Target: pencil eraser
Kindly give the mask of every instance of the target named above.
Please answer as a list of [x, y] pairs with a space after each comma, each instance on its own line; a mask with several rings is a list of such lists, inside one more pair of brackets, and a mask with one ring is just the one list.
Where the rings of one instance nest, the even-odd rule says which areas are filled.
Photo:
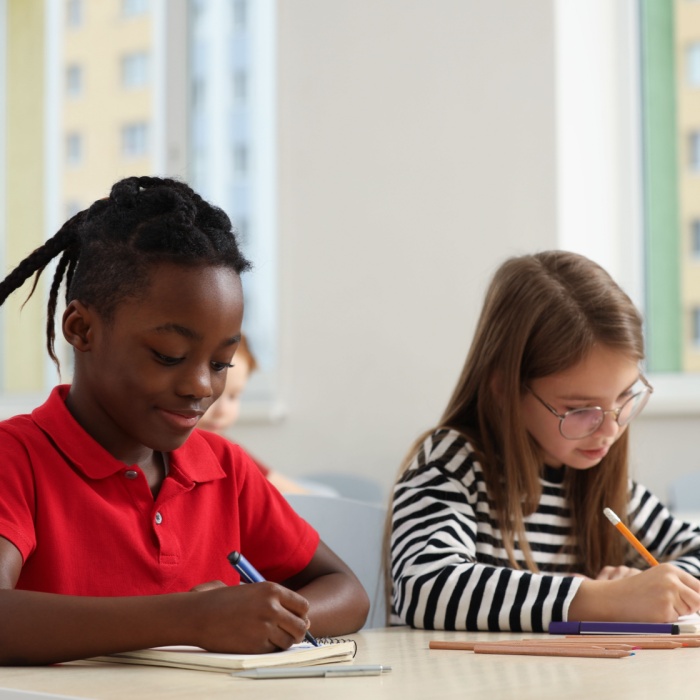
[[563, 621], [558, 621], [554, 622], [550, 622], [548, 630], [550, 634], [578, 634], [580, 630], [580, 623], [576, 621], [569, 622]]

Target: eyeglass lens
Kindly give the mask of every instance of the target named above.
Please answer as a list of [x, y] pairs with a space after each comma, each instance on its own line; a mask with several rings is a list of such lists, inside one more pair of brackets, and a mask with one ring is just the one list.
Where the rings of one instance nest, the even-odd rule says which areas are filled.
[[[574, 439], [585, 437], [595, 432], [604, 421], [605, 413], [600, 407], [579, 409], [568, 412], [561, 422], [561, 432], [564, 437]], [[648, 400], [650, 392], [645, 389], [630, 397], [620, 408], [616, 418], [618, 425], [624, 427], [639, 414], [646, 404]]]

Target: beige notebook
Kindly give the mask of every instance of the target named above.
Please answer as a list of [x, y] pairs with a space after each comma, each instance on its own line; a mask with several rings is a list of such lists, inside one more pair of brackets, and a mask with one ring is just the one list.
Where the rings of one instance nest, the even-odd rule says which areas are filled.
[[106, 656], [95, 657], [89, 660], [122, 663], [162, 666], [186, 669], [223, 672], [265, 667], [313, 665], [326, 663], [348, 661], [352, 659], [356, 650], [356, 643], [351, 640], [325, 638], [318, 641], [322, 644], [316, 647], [307, 642], [295, 645], [286, 650], [276, 652], [259, 654], [229, 654], [208, 652], [198, 647], [180, 646], [171, 646], [118, 653]]

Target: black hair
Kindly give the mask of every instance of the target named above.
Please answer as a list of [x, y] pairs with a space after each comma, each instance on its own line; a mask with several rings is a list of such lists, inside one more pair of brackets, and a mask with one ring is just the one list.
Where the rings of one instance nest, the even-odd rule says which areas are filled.
[[75, 298], [93, 307], [107, 320], [111, 319], [118, 304], [125, 299], [142, 295], [148, 286], [151, 265], [166, 262], [187, 266], [225, 266], [240, 274], [251, 265], [240, 251], [229, 217], [219, 208], [208, 203], [183, 182], [171, 179], [151, 177], [130, 177], [114, 183], [109, 197], [99, 200], [67, 221], [55, 235], [21, 262], [0, 284], [0, 305], [34, 273], [35, 279], [28, 298], [32, 296], [42, 272], [56, 256], [60, 256], [49, 293], [46, 330], [48, 355], [59, 365], [54, 349], [56, 306], [60, 287], [65, 278], [66, 304]]

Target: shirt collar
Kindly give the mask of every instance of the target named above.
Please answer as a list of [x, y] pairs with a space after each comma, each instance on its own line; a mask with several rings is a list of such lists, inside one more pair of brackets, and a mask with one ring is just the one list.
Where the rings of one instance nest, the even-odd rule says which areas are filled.
[[[70, 385], [61, 385], [54, 388], [46, 402], [31, 413], [32, 419], [51, 440], [64, 457], [89, 478], [97, 479], [106, 478], [123, 470], [127, 465], [114, 457], [85, 431], [68, 410], [65, 403]], [[225, 473], [207, 441], [198, 433], [194, 431], [181, 447], [170, 453], [170, 474], [182, 481], [204, 482], [226, 477]]]

